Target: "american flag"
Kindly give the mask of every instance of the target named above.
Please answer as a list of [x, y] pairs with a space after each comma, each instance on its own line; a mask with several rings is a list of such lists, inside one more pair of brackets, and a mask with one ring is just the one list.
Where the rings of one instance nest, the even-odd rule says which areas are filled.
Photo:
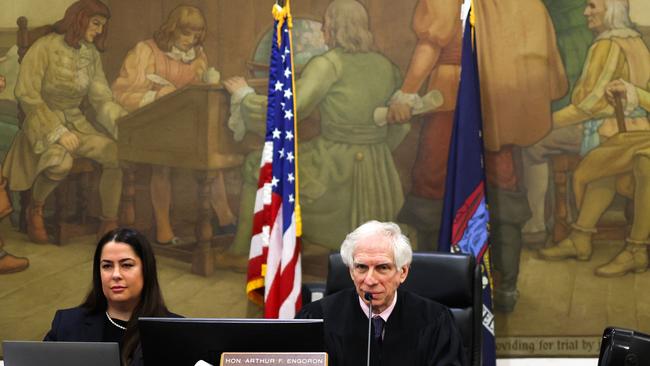
[[276, 4], [273, 10], [275, 21], [270, 61], [266, 137], [262, 155], [257, 194], [255, 203], [253, 228], [249, 259], [247, 293], [251, 300], [264, 305], [265, 318], [277, 318], [292, 319], [301, 305], [301, 250], [300, 239], [301, 229], [298, 196], [297, 155], [297, 139], [294, 86], [294, 78], [291, 41], [291, 18], [288, 2], [283, 8]]

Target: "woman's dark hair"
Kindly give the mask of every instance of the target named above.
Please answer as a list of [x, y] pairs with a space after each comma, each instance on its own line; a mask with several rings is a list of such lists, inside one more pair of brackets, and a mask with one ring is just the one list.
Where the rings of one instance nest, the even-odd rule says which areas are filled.
[[128, 364], [128, 360], [132, 357], [135, 350], [139, 345], [140, 340], [138, 322], [138, 317], [161, 317], [168, 316], [169, 312], [164, 303], [157, 276], [156, 262], [152, 247], [146, 237], [134, 229], [128, 228], [117, 228], [104, 235], [98, 242], [93, 259], [93, 276], [92, 287], [81, 307], [87, 309], [89, 313], [99, 313], [107, 311], [107, 300], [103, 292], [100, 269], [100, 264], [103, 247], [109, 242], [125, 243], [132, 247], [142, 263], [143, 286], [139, 301], [134, 310], [127, 324], [127, 329], [122, 342], [121, 356], [123, 364]]
[[79, 0], [68, 7], [63, 18], [55, 23], [53, 26], [56, 33], [64, 35], [64, 40], [68, 46], [78, 49], [80, 48], [80, 42], [85, 36], [90, 20], [94, 16], [101, 16], [107, 19], [107, 23], [104, 25], [103, 32], [95, 37], [93, 42], [99, 51], [104, 51], [105, 47], [105, 42], [108, 29], [108, 19], [110, 19], [110, 10], [105, 4], [98, 0]]

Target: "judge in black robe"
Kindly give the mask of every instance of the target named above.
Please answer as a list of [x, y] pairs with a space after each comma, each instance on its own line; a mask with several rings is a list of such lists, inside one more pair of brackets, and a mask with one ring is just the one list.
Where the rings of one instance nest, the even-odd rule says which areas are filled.
[[[404, 290], [398, 290], [396, 303], [384, 327], [383, 339], [381, 345], [371, 342], [371, 364], [385, 366], [435, 366], [466, 365], [461, 336], [448, 308], [438, 303]], [[362, 309], [357, 292], [351, 287], [304, 306], [296, 318], [324, 319], [324, 331], [325, 343], [331, 366], [364, 366], [367, 361], [368, 317]]]

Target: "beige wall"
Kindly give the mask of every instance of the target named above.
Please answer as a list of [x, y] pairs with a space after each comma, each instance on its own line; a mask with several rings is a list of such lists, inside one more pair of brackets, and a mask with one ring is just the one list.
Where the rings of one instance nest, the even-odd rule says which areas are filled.
[[30, 27], [50, 24], [56, 21], [62, 17], [66, 8], [77, 0], [0, 0], [0, 56], [4, 55], [9, 48], [16, 43], [16, 28], [17, 30], [16, 19], [20, 16], [27, 16]]
[[[16, 18], [22, 15], [29, 15], [30, 26], [38, 26], [51, 23], [61, 18], [66, 8], [76, 0], [0, 0], [2, 11], [0, 11], [0, 29], [6, 30], [7, 28], [12, 29], [16, 29]], [[34, 11], [34, 9], [47, 10], [45, 11]]]

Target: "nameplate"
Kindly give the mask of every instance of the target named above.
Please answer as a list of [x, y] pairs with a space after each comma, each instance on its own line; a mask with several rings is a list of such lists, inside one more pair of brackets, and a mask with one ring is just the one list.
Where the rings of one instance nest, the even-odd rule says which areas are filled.
[[244, 353], [224, 352], [221, 356], [220, 366], [230, 366], [235, 365], [246, 366], [269, 365], [320, 365], [325, 366], [328, 364], [327, 353], [271, 353], [273, 352], [260, 353], [248, 352]]

